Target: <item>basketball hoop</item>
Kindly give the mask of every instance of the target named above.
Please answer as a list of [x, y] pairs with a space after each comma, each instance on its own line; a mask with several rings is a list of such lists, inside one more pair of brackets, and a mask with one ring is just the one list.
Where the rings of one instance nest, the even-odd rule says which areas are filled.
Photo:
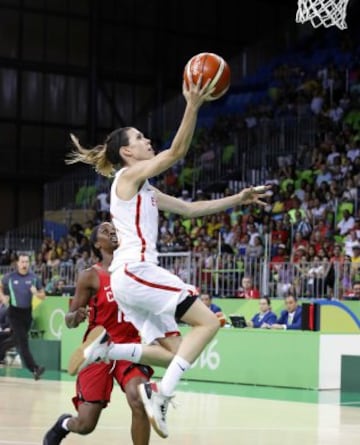
[[296, 17], [296, 22], [302, 24], [309, 21], [315, 29], [316, 28], [323, 26], [327, 28], [332, 26], [336, 26], [340, 29], [343, 30], [347, 28], [346, 19], [346, 10], [349, 0], [298, 0], [298, 7]]

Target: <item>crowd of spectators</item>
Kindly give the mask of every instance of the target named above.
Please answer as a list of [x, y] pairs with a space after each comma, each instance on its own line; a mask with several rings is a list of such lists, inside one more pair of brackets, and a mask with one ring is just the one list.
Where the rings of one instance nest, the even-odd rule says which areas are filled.
[[[351, 293], [352, 284], [360, 279], [360, 67], [356, 46], [347, 43], [346, 51], [354, 50], [354, 57], [350, 66], [337, 66], [330, 62], [323, 65], [305, 69], [300, 65], [282, 64], [273, 69], [266, 100], [249, 107], [243, 114], [232, 114], [218, 119], [211, 128], [202, 128], [197, 131], [192, 150], [193, 156], [210, 152], [225, 146], [234, 132], [251, 132], [263, 121], [308, 116], [315, 120], [315, 143], [311, 144], [305, 140], [300, 146], [289, 148], [289, 154], [277, 158], [276, 167], [268, 170], [266, 182], [273, 185], [267, 195], [265, 208], [237, 206], [221, 213], [200, 218], [183, 218], [167, 213], [160, 213], [158, 246], [159, 252], [192, 252], [196, 257], [198, 270], [206, 270], [196, 277], [206, 284], [212, 282], [214, 275], [210, 271], [215, 268], [220, 269], [238, 268], [240, 272], [236, 274], [236, 283], [229, 286], [233, 290], [227, 295], [240, 296], [241, 278], [248, 275], [260, 286], [260, 265], [265, 259], [270, 265], [270, 281], [276, 287], [272, 295], [281, 296], [291, 292], [298, 296], [345, 296]], [[91, 265], [89, 235], [93, 227], [100, 222], [110, 219], [108, 186], [102, 186], [93, 200], [94, 218], [83, 224], [72, 224], [67, 236], [57, 240], [46, 238], [38, 252], [34, 254], [33, 269], [40, 274], [50, 267], [53, 273], [46, 277], [49, 293], [54, 282], [53, 276], [73, 283], [79, 271]], [[191, 157], [161, 176], [155, 185], [184, 200], [199, 200], [212, 198], [205, 190], [186, 188], [186, 170], [192, 162]], [[10, 265], [13, 260], [10, 251], [2, 254], [2, 264]], [[236, 191], [227, 186], [222, 195], [232, 194]], [[215, 155], [207, 158], [210, 163], [217, 163]], [[221, 261], [215, 260], [220, 255]]]

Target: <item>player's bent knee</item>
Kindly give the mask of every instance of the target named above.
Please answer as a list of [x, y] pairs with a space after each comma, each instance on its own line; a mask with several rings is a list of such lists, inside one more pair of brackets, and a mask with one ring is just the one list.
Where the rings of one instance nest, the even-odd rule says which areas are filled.
[[131, 390], [126, 392], [128, 403], [133, 415], [143, 416], [145, 415], [146, 416], [143, 403], [142, 402], [138, 394], [137, 389], [133, 388], [131, 388]]
[[96, 426], [96, 423], [90, 422], [87, 420], [80, 420], [78, 423], [78, 429], [77, 433], [81, 435], [86, 435], [91, 434], [94, 430]]
[[129, 400], [129, 405], [133, 415], [142, 415], [140, 416], [146, 415], [144, 408], [144, 406], [140, 399], [141, 398], [131, 398], [133, 399]]
[[212, 316], [210, 320], [209, 318], [209, 322], [206, 325], [209, 329], [211, 332], [215, 334], [220, 328], [221, 327], [219, 321], [219, 320], [215, 315], [213, 318]]

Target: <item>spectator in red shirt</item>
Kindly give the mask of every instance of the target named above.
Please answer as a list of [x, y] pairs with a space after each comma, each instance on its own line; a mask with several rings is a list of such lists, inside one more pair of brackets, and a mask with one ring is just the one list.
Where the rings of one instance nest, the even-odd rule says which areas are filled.
[[304, 255], [306, 256], [307, 252], [307, 250], [305, 246], [301, 244], [297, 247], [297, 248], [292, 250], [291, 261], [293, 263], [299, 263]]
[[279, 244], [277, 249], [277, 253], [271, 258], [271, 263], [282, 263], [287, 261], [288, 260], [288, 256], [286, 250], [286, 248], [285, 244]]
[[345, 257], [344, 256], [342, 252], [342, 249], [340, 244], [335, 244], [334, 246], [333, 255], [330, 259], [330, 262], [333, 263], [337, 262], [338, 263], [342, 265], [344, 262]]
[[321, 235], [322, 239], [323, 239], [327, 238], [330, 232], [330, 229], [326, 223], [327, 222], [323, 219], [320, 219], [317, 224], [314, 228], [315, 231], [319, 231]]
[[240, 287], [236, 294], [236, 297], [240, 298], [251, 299], [259, 299], [260, 297], [260, 291], [255, 287], [254, 286], [251, 277], [245, 276], [244, 276], [242, 280], [242, 287]]
[[301, 233], [302, 232], [296, 232], [295, 235], [293, 246], [293, 252], [295, 252], [300, 248], [298, 247], [302, 246], [306, 249], [307, 248], [309, 244], [308, 240], [304, 239]]
[[271, 234], [272, 242], [274, 244], [286, 244], [288, 240], [289, 234], [287, 230], [285, 230], [283, 221], [278, 219], [275, 223], [275, 228], [272, 230]]
[[319, 250], [323, 247], [324, 239], [321, 234], [320, 231], [316, 230], [314, 230], [310, 238], [310, 241], [313, 246], [314, 246], [316, 254], [318, 254]]

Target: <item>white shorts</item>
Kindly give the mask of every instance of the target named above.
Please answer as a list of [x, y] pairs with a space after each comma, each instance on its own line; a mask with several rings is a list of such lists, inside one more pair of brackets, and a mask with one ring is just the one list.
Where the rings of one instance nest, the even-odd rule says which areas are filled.
[[178, 334], [178, 325], [175, 319], [175, 314], [177, 306], [189, 296], [198, 294], [194, 286], [184, 283], [179, 277], [160, 267], [153, 263], [141, 262], [137, 262], [121, 266], [111, 273], [111, 286], [114, 297], [125, 316], [125, 319], [130, 322], [138, 329], [144, 342], [148, 344], [159, 338], [163, 338], [167, 336]]

